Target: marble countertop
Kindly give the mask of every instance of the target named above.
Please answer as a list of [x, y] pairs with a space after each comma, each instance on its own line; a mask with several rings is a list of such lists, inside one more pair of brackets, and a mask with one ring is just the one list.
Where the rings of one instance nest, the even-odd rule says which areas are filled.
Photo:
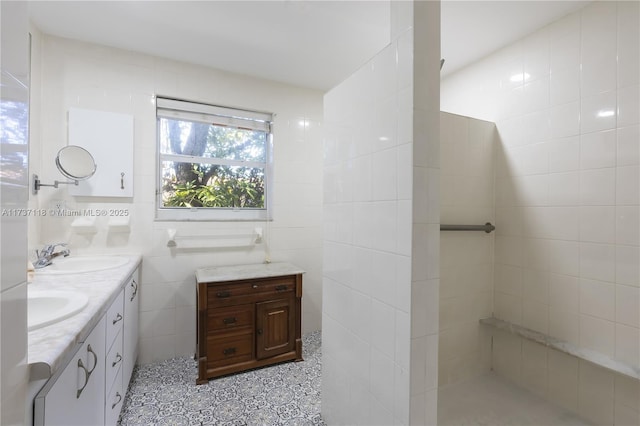
[[294, 265], [283, 262], [276, 262], [265, 264], [252, 264], [201, 268], [196, 270], [196, 280], [198, 283], [207, 282], [218, 282], [247, 279], [271, 277], [287, 275], [303, 274], [305, 271]]
[[80, 312], [62, 321], [28, 332], [28, 359], [30, 380], [46, 379], [52, 376], [85, 339], [116, 297], [128, 278], [141, 263], [141, 255], [118, 255], [128, 258], [128, 262], [120, 267], [100, 271], [70, 274], [56, 274], [36, 273], [33, 282], [28, 285], [28, 290], [57, 290], [76, 291], [87, 295], [89, 299], [87, 306]]

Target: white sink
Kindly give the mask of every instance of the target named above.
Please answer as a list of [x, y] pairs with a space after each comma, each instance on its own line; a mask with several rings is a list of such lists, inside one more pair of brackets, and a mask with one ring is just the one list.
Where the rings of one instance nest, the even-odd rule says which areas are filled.
[[128, 258], [119, 256], [77, 256], [79, 257], [56, 258], [51, 265], [35, 270], [39, 273], [60, 274], [66, 274], [92, 272], [116, 268], [125, 265], [129, 260]]
[[41, 290], [28, 290], [28, 330], [31, 331], [61, 321], [74, 315], [82, 310], [88, 304], [88, 297], [84, 294], [67, 291]]

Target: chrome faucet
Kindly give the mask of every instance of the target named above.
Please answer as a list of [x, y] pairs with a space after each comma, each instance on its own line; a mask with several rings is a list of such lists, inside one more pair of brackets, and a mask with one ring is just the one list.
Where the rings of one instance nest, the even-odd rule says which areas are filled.
[[40, 251], [36, 250], [36, 254], [38, 258], [34, 264], [34, 268], [39, 269], [51, 265], [52, 259], [61, 255], [65, 257], [70, 256], [70, 250], [66, 248], [57, 252], [53, 252], [57, 246], [67, 247], [67, 243], [58, 243], [56, 244], [49, 244], [44, 246]]

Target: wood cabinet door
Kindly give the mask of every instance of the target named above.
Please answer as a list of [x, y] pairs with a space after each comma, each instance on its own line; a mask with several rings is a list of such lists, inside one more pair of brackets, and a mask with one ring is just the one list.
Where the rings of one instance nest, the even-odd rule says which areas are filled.
[[261, 359], [274, 356], [294, 350], [295, 344], [295, 309], [292, 297], [290, 298], [256, 303], [256, 353], [257, 359]]

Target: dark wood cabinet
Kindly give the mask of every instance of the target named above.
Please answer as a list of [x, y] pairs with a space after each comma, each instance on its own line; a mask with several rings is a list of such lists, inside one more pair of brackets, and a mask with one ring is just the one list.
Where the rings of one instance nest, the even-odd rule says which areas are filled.
[[302, 360], [301, 319], [302, 273], [254, 278], [229, 279], [223, 275], [223, 279], [217, 281], [217, 275], [211, 273], [211, 267], [208, 275], [204, 273], [197, 275], [197, 340], [196, 355], [198, 363], [198, 384], [205, 383], [211, 378], [286, 361]]

